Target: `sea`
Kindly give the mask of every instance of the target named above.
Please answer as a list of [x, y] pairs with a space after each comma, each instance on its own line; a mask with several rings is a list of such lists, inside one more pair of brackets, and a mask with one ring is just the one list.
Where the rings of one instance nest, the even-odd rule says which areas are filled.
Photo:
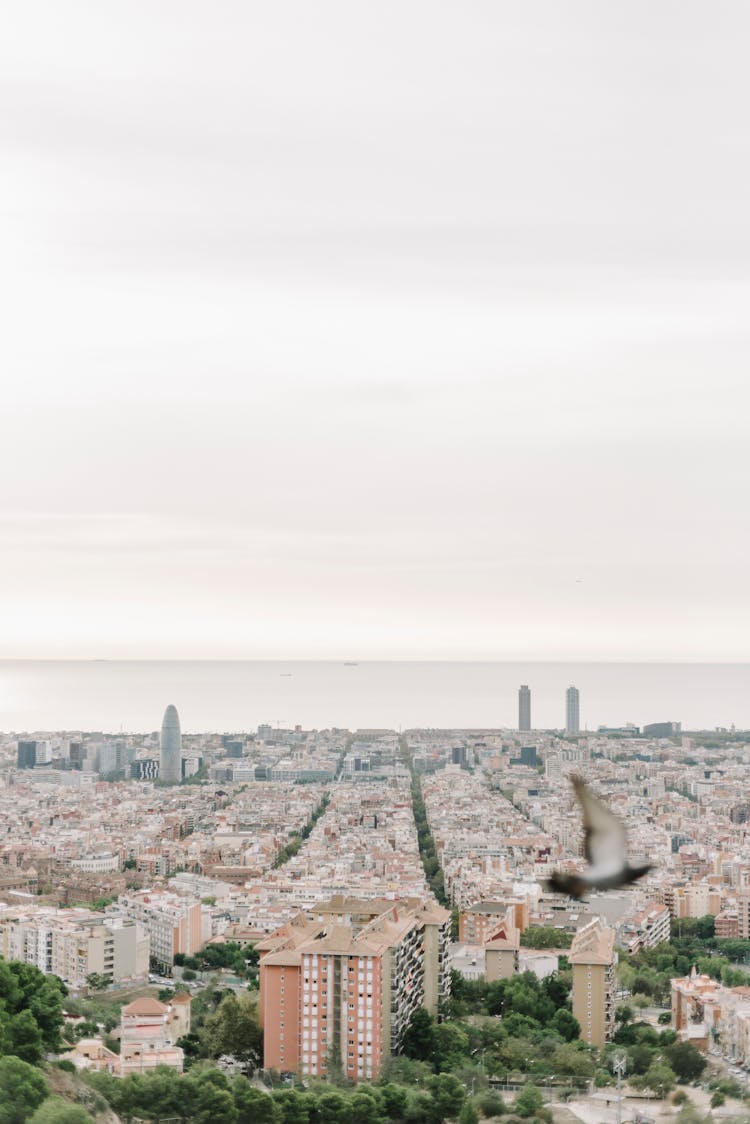
[[581, 729], [667, 721], [680, 722], [683, 730], [750, 729], [750, 663], [401, 662], [379, 661], [26, 661], [0, 661], [0, 731], [7, 733], [79, 732], [144, 733], [158, 730], [167, 704], [178, 707], [183, 733], [253, 731], [261, 723], [284, 729], [300, 725], [303, 729], [514, 728], [517, 724], [517, 692], [521, 683], [530, 686], [534, 729], [561, 729], [565, 720], [565, 689], [572, 684], [580, 690]]

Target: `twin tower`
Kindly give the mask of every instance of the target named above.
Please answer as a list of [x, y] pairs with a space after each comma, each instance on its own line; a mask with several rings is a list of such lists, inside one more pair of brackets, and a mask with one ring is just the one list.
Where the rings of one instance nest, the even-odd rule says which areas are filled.
[[172, 784], [179, 784], [182, 778], [181, 731], [179, 717], [176, 707], [171, 704], [166, 708], [162, 724], [160, 739], [160, 759], [159, 778], [163, 783]]
[[[566, 714], [565, 733], [576, 734], [580, 732], [580, 698], [578, 689], [574, 686], [570, 686], [566, 692]], [[519, 689], [518, 695], [519, 701], [519, 713], [518, 728], [519, 732], [528, 732], [532, 730], [531, 719], [531, 692], [528, 685], [522, 685]]]

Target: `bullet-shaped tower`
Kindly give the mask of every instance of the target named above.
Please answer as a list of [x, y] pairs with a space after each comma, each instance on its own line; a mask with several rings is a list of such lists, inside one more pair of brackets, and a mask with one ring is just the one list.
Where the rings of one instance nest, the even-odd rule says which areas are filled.
[[160, 746], [160, 767], [159, 776], [161, 781], [170, 784], [178, 784], [181, 780], [181, 733], [179, 717], [176, 707], [171, 704], [166, 708], [161, 729]]

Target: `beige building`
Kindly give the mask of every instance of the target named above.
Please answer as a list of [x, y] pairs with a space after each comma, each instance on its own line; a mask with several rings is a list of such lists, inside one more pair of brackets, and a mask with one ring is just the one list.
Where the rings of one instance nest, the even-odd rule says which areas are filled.
[[166, 891], [145, 890], [121, 895], [116, 905], [117, 915], [140, 922], [149, 933], [151, 962], [161, 970], [171, 971], [176, 953], [193, 955], [203, 947], [202, 918], [202, 905], [195, 898]]
[[578, 931], [572, 943], [569, 956], [573, 977], [573, 1014], [580, 1024], [582, 1040], [601, 1049], [612, 1038], [614, 1031], [614, 1000], [616, 953], [614, 947], [614, 930], [606, 927], [596, 918]]
[[485, 977], [488, 982], [510, 977], [519, 970], [520, 931], [512, 925], [504, 922], [491, 931], [484, 946], [485, 956]]
[[73, 990], [85, 987], [88, 976], [95, 973], [104, 976], [112, 982], [145, 978], [148, 974], [150, 950], [149, 935], [144, 926], [133, 920], [80, 908], [63, 909], [29, 906], [0, 916], [0, 954], [6, 959], [15, 959], [33, 964], [46, 974], [53, 973], [61, 977]]

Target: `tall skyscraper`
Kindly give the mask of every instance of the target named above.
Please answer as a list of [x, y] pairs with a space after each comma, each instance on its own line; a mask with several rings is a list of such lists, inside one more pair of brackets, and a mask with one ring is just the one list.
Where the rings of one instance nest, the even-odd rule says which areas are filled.
[[566, 692], [566, 719], [565, 732], [571, 734], [577, 734], [580, 730], [580, 703], [579, 692], [576, 687], [571, 685]]
[[169, 784], [178, 784], [181, 780], [181, 731], [178, 713], [174, 705], [170, 704], [166, 709], [161, 729], [160, 746], [160, 780]]
[[518, 724], [518, 730], [521, 732], [527, 732], [531, 731], [531, 693], [528, 685], [521, 685], [518, 694], [519, 717]]

